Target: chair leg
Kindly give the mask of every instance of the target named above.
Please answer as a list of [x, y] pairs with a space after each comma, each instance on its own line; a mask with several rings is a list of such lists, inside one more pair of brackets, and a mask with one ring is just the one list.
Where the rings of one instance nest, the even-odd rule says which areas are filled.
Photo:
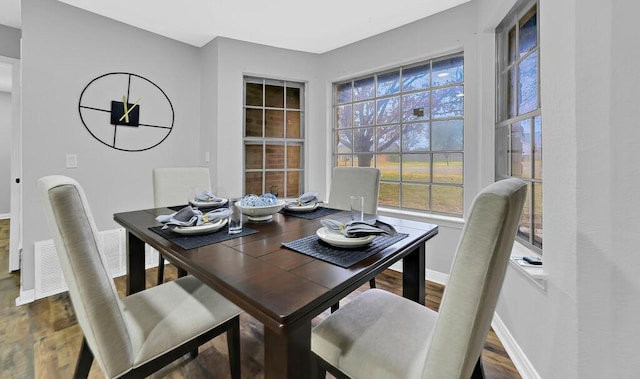
[[482, 361], [482, 354], [481, 354], [474, 368], [474, 370], [471, 376], [471, 379], [483, 379], [485, 378], [483, 366]]
[[376, 288], [376, 282], [375, 277], [371, 279], [370, 278], [369, 285], [370, 283], [370, 288]]
[[79, 354], [74, 374], [74, 378], [78, 379], [83, 378], [87, 378], [92, 364], [93, 359], [93, 355], [87, 343], [85, 338], [83, 337], [82, 345]]
[[331, 306], [331, 313], [333, 313], [339, 309], [339, 302], [336, 302], [335, 304]]
[[240, 340], [240, 335], [239, 316], [236, 316], [232, 323], [232, 327], [227, 330], [227, 341], [230, 366], [231, 377], [234, 379], [241, 379], [241, 363]]
[[157, 272], [157, 285], [159, 285], [163, 283], [164, 275], [164, 270], [165, 262], [164, 258], [160, 253], [159, 256], [159, 260]]

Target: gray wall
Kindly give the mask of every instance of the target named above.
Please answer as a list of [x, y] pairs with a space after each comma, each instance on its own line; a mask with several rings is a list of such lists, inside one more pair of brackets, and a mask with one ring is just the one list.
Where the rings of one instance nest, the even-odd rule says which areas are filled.
[[20, 41], [21, 31], [22, 30], [3, 25], [0, 25], [0, 56], [4, 56], [19, 59], [20, 57]]
[[11, 162], [11, 134], [12, 112], [11, 94], [6, 92], [0, 92], [0, 215], [6, 214], [10, 214], [10, 198]]
[[[70, 175], [84, 186], [100, 231], [118, 227], [112, 220], [114, 212], [153, 206], [151, 179], [151, 168], [162, 166], [193, 165], [197, 163], [200, 119], [200, 58], [198, 49], [172, 40], [161, 37], [55, 1], [32, 0], [23, 2], [22, 108], [23, 112], [23, 199], [24, 249], [21, 274], [24, 290], [32, 289], [34, 285], [33, 268], [33, 242], [50, 238], [41, 214], [36, 185], [38, 177], [53, 174]], [[147, 78], [161, 87], [172, 101], [175, 112], [175, 123], [173, 131], [165, 141], [155, 148], [142, 152], [125, 152], [112, 149], [100, 143], [89, 134], [81, 122], [78, 113], [78, 102], [80, 94], [90, 80], [102, 74], [115, 71], [133, 72]], [[65, 157], [67, 153], [78, 154], [78, 169], [65, 169]]]

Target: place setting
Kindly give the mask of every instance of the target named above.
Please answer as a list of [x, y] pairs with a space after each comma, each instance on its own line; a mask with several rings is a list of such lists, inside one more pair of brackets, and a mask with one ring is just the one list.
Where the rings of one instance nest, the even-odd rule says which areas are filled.
[[295, 199], [286, 202], [284, 206], [279, 212], [282, 214], [307, 219], [314, 219], [330, 215], [341, 211], [340, 210], [329, 208], [323, 206], [324, 202], [318, 199], [318, 192], [306, 192]]

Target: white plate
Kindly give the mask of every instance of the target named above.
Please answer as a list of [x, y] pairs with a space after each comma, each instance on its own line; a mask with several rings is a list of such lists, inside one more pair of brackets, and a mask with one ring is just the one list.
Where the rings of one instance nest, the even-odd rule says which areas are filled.
[[373, 235], [362, 237], [348, 238], [341, 234], [334, 233], [327, 231], [324, 226], [316, 231], [316, 235], [323, 241], [333, 246], [338, 247], [349, 248], [360, 247], [368, 244], [372, 242], [377, 236]]
[[197, 207], [201, 207], [205, 208], [210, 207], [221, 206], [227, 203], [229, 199], [221, 199], [223, 200], [215, 201], [200, 201], [194, 200], [190, 201], [190, 204]]
[[310, 212], [316, 209], [320, 204], [321, 203], [314, 203], [316, 204], [304, 205], [300, 206], [293, 204], [286, 204], [285, 207], [288, 211], [297, 212]]
[[209, 233], [214, 232], [224, 227], [227, 223], [227, 218], [223, 218], [211, 223], [206, 223], [201, 225], [195, 226], [185, 227], [179, 226], [174, 228], [173, 231], [179, 234], [186, 235], [193, 235]]

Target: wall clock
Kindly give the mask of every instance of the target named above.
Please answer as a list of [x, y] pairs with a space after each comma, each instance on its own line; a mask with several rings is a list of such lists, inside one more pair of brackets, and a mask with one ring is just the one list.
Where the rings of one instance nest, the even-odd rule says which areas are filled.
[[115, 149], [125, 151], [142, 151], [150, 149], [162, 143], [172, 131], [174, 123], [174, 111], [171, 101], [160, 87], [151, 81], [139, 75], [123, 72], [114, 72], [102, 75], [89, 82], [80, 95], [79, 104], [79, 112], [82, 122], [91, 135], [103, 144]]

